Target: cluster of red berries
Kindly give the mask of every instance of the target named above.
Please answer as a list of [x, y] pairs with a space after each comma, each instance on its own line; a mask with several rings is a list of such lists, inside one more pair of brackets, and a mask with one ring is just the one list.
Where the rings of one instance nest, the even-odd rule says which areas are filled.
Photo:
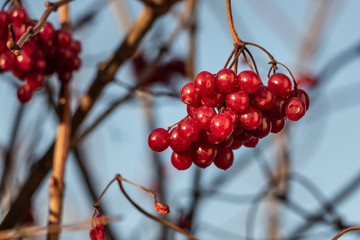
[[89, 235], [90, 235], [91, 240], [105, 240], [106, 224], [105, 218], [102, 214], [98, 214], [94, 219], [95, 225], [90, 231]]
[[296, 121], [303, 117], [309, 106], [309, 97], [304, 90], [296, 88], [292, 91], [292, 82], [287, 76], [281, 73], [275, 73], [269, 78], [267, 86], [262, 85], [260, 77], [254, 71], [244, 71], [237, 75], [232, 69], [222, 69], [215, 75], [206, 71], [200, 72], [193, 82], [186, 84], [181, 91], [181, 99], [187, 106], [188, 116], [183, 119], [169, 132], [161, 127], [152, 131], [148, 139], [149, 146], [153, 151], [162, 152], [170, 146], [173, 151], [171, 158], [172, 165], [179, 170], [185, 170], [193, 164], [204, 169], [213, 163], [219, 168], [225, 170], [233, 164], [234, 157], [233, 150], [238, 149], [243, 145], [247, 147], [255, 147], [260, 139], [266, 137], [270, 132], [277, 133], [284, 129], [285, 119]]
[[25, 81], [18, 89], [18, 98], [22, 104], [27, 102], [31, 99], [33, 92], [43, 86], [45, 76], [57, 73], [58, 79], [62, 82], [69, 82], [72, 76], [72, 72], [79, 69], [81, 62], [78, 55], [81, 50], [81, 45], [79, 41], [72, 40], [71, 34], [64, 30], [55, 30], [50, 22], [46, 22], [40, 32], [31, 39], [23, 44], [21, 48], [21, 53], [18, 57], [7, 48], [7, 41], [13, 41], [12, 34], [8, 26], [12, 24], [16, 39], [18, 39], [26, 32], [27, 28], [35, 26], [35, 23], [29, 19], [25, 8], [14, 8], [9, 13], [6, 11], [0, 11], [0, 71], [10, 71], [18, 78]]

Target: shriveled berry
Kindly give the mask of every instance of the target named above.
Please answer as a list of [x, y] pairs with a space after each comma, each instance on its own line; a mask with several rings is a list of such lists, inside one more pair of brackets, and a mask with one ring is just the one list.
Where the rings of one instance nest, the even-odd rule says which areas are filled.
[[272, 89], [278, 97], [279, 96], [286, 96], [290, 93], [292, 84], [290, 79], [284, 74], [280, 73], [276, 73], [272, 75], [271, 75], [268, 81], [268, 87]]
[[213, 74], [209, 72], [205, 71], [201, 71], [196, 77], [194, 81], [194, 87], [197, 93], [201, 95], [208, 95], [212, 93], [215, 89], [215, 79]]
[[99, 227], [95, 227], [91, 229], [89, 233], [90, 237], [91, 240], [105, 240], [105, 235], [104, 231], [102, 231]]
[[168, 131], [162, 128], [155, 128], [150, 134], [148, 138], [148, 144], [151, 150], [158, 152], [161, 152], [165, 150], [169, 147], [169, 135]]
[[300, 119], [305, 115], [306, 107], [304, 103], [300, 98], [296, 97], [292, 97], [286, 102], [285, 109], [285, 114], [288, 119], [293, 121], [297, 121]]
[[262, 116], [261, 112], [256, 108], [251, 106], [248, 106], [243, 112], [239, 113], [239, 122], [243, 128], [247, 129], [248, 130], [253, 130], [257, 128], [261, 124]]
[[233, 152], [230, 148], [221, 146], [218, 146], [217, 149], [217, 154], [214, 160], [214, 162], [215, 166], [219, 168], [219, 169], [226, 170], [232, 166], [234, 160], [234, 156]]
[[154, 207], [157, 212], [162, 215], [165, 215], [169, 213], [170, 211], [169, 206], [167, 204], [160, 202], [156, 201]]
[[261, 79], [260, 78], [255, 72], [248, 70], [244, 71], [242, 71], [238, 76], [238, 83], [239, 89], [243, 90], [244, 92], [251, 93], [257, 91], [261, 83]]
[[222, 69], [216, 74], [215, 79], [216, 88], [218, 92], [223, 93], [227, 93], [231, 92], [236, 89], [237, 83], [237, 76], [235, 72], [233, 70], [229, 69]]
[[210, 129], [214, 136], [222, 138], [224, 138], [230, 135], [233, 131], [234, 127], [232, 122], [232, 118], [228, 115], [224, 113], [220, 113], [212, 117], [210, 124]]

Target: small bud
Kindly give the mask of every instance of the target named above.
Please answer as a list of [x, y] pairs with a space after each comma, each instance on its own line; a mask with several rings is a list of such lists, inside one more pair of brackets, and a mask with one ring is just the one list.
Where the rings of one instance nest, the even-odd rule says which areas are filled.
[[169, 213], [170, 211], [169, 206], [167, 204], [156, 201], [155, 203], [155, 207], [154, 205], [156, 211], [160, 214], [165, 215]]

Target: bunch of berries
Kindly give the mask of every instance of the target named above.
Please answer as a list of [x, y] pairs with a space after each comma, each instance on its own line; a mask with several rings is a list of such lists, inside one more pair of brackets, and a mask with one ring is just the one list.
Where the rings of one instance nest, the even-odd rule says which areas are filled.
[[148, 144], [153, 151], [162, 152], [170, 146], [173, 151], [171, 158], [172, 165], [179, 170], [185, 170], [193, 164], [204, 169], [214, 163], [219, 169], [227, 170], [233, 163], [234, 157], [233, 150], [240, 148], [242, 145], [246, 147], [255, 147], [260, 139], [266, 137], [270, 132], [277, 133], [284, 129], [285, 119], [296, 121], [303, 117], [309, 106], [309, 97], [305, 91], [295, 87], [292, 91], [292, 82], [287, 76], [281, 73], [275, 73], [270, 76], [267, 86], [263, 85], [260, 78], [255, 72], [247, 70], [237, 74], [232, 69], [222, 69], [215, 75], [206, 71], [200, 72], [193, 82], [186, 84], [181, 91], [181, 99], [187, 106], [188, 116], [183, 119], [169, 132], [161, 127], [153, 130], [148, 139]]
[[[64, 83], [70, 81], [72, 77], [72, 72], [79, 69], [81, 62], [78, 55], [81, 50], [81, 45], [79, 41], [73, 40], [70, 33], [64, 30], [55, 30], [50, 22], [46, 22], [40, 32], [31, 39], [23, 44], [23, 46], [15, 54], [10, 51], [7, 46], [7, 42], [12, 42], [16, 39], [18, 39], [26, 32], [28, 28], [34, 27], [35, 23], [29, 19], [25, 8], [14, 8], [9, 13], [6, 11], [0, 11], [0, 71], [10, 71], [18, 78], [25, 81], [18, 89], [18, 98], [21, 103], [25, 103], [30, 100], [34, 91], [40, 88], [44, 85], [44, 77], [57, 72], [59, 81]], [[9, 26], [11, 24], [13, 31]]]

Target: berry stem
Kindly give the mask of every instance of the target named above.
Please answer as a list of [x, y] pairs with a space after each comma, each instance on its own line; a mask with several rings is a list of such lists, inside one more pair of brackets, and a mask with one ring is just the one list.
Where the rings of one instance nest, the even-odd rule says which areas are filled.
[[294, 77], [292, 73], [288, 67], [282, 63], [278, 62], [275, 62], [278, 64], [282, 66], [288, 71], [291, 76], [294, 86], [294, 89], [297, 90], [297, 84]]
[[348, 232], [356, 230], [360, 230], [360, 226], [353, 226], [348, 228], [347, 228], [338, 233], [337, 235], [332, 238], [332, 240], [336, 240], [338, 239], [343, 235]]
[[[174, 126], [178, 125], [178, 124], [181, 120], [177, 122], [168, 127], [167, 130], [170, 131]], [[188, 115], [184, 118], [189, 117], [189, 115]]]
[[233, 20], [231, 6], [231, 0], [226, 0], [226, 4], [227, 14], [228, 22], [230, 31], [233, 41], [234, 45], [239, 44], [239, 45], [243, 45], [241, 40], [236, 31]]
[[253, 57], [253, 56], [249, 50], [245, 47], [244, 49], [246, 52], [247, 53], [248, 53], [251, 59], [255, 69], [256, 73], [260, 76], [260, 74], [259, 74], [257, 66], [254, 58]]
[[249, 45], [254, 46], [262, 50], [263, 51], [269, 56], [270, 60], [274, 60], [275, 58], [264, 48], [257, 44], [249, 42], [243, 42], [244, 45]]

